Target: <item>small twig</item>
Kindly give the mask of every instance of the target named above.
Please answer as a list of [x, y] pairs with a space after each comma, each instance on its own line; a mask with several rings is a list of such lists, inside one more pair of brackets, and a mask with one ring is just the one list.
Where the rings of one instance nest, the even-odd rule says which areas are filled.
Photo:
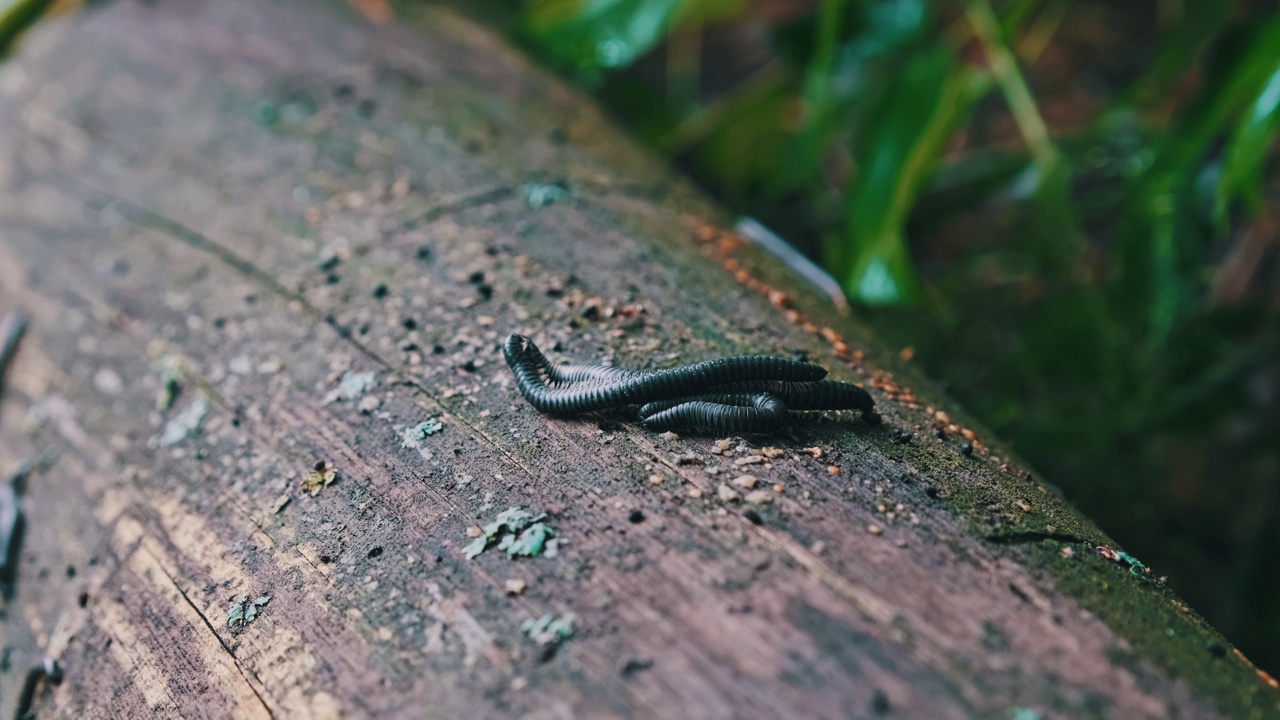
[[769, 229], [753, 218], [745, 216], [739, 219], [735, 227], [736, 232], [773, 255], [807, 280], [815, 287], [828, 296], [841, 314], [848, 314], [850, 310], [848, 301], [838, 282], [823, 269]]

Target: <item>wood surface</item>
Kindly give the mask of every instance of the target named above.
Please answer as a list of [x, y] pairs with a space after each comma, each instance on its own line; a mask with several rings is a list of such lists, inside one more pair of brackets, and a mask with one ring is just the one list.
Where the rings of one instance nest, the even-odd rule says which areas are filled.
[[[487, 32], [441, 8], [411, 7], [408, 18], [376, 23], [347, 6], [297, 1], [116, 1], [39, 28], [0, 69], [0, 310], [21, 306], [32, 318], [0, 400], [0, 472], [34, 457], [17, 585], [0, 624], [3, 713], [12, 711], [28, 668], [51, 656], [66, 679], [38, 685], [33, 707], [41, 717], [1024, 718], [1280, 717], [1280, 693], [1150, 573], [1142, 570], [925, 379], [779, 264], [722, 230], [727, 219], [659, 159], [636, 147], [592, 104]], [[539, 415], [517, 395], [498, 347], [507, 332], [530, 334], [557, 359], [655, 368], [733, 354], [802, 355], [870, 389], [886, 422], [870, 427], [848, 412], [818, 415], [775, 437], [655, 436], [621, 413], [561, 420]], [[494, 548], [468, 561], [469, 532], [512, 505], [547, 515], [561, 542], [556, 555], [511, 559]], [[575, 634], [558, 645], [538, 645], [520, 630], [527, 619], [574, 613]], [[272, 596], [251, 625], [228, 628], [228, 609], [240, 594]], [[374, 372], [378, 384], [363, 397], [328, 401], [345, 372]], [[723, 493], [749, 473], [771, 502], [762, 505]], [[306, 493], [303, 479], [320, 461], [337, 471], [337, 482]], [[444, 430], [405, 448], [404, 429], [434, 417]], [[538, 208], [529, 183], [560, 183], [569, 195]]]

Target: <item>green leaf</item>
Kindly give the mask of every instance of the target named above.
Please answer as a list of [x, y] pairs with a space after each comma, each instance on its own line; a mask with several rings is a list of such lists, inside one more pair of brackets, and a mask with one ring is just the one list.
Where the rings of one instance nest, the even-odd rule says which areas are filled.
[[1202, 160], [1219, 135], [1246, 106], [1257, 101], [1277, 69], [1276, 48], [1280, 46], [1280, 17], [1260, 27], [1242, 31], [1242, 37], [1223, 38], [1222, 45], [1226, 45], [1208, 68], [1202, 91], [1181, 116], [1176, 126], [1169, 132], [1157, 153], [1157, 159], [1148, 172], [1143, 191], [1148, 200], [1172, 189], [1186, 188], [1199, 173]]
[[52, 0], [0, 0], [0, 56], [6, 51], [10, 43], [23, 31], [38, 20], [52, 4]]
[[1272, 155], [1270, 151], [1280, 133], [1280, 52], [1272, 60], [1274, 71], [1261, 87], [1250, 104], [1241, 123], [1236, 127], [1225, 154], [1215, 200], [1214, 214], [1220, 228], [1225, 229], [1227, 212], [1233, 199], [1243, 199], [1252, 210], [1261, 204], [1262, 171], [1265, 164]]
[[1152, 98], [1166, 98], [1173, 93], [1176, 84], [1185, 74], [1190, 66], [1200, 59], [1202, 51], [1219, 33], [1230, 14], [1234, 3], [1213, 0], [1194, 0], [1190, 2], [1178, 2], [1176, 12], [1182, 14], [1174, 26], [1165, 31], [1157, 46], [1158, 53], [1147, 75], [1139, 84], [1137, 89], [1142, 95]]
[[[1212, 234], [1198, 230], [1197, 223], [1207, 221], [1220, 202], [1221, 182], [1237, 183], [1253, 176], [1258, 157], [1228, 160], [1232, 181], [1223, 180], [1208, 194], [1210, 202], [1197, 204], [1207, 193], [1201, 193], [1207, 157], [1224, 132], [1237, 128], [1241, 153], [1274, 134], [1273, 108], [1267, 91], [1277, 72], [1276, 48], [1280, 46], [1280, 17], [1259, 26], [1244, 28], [1238, 37], [1223, 38], [1217, 55], [1208, 70], [1203, 89], [1157, 149], [1155, 162], [1137, 181], [1132, 207], [1118, 245], [1120, 289], [1132, 305], [1140, 307], [1145, 300], [1147, 336], [1143, 340], [1147, 353], [1160, 353], [1173, 329], [1194, 310], [1197, 287], [1201, 284], [1203, 252]], [[1240, 128], [1252, 118], [1256, 120], [1252, 129]], [[1261, 99], [1261, 115], [1255, 115]]]
[[836, 249], [846, 290], [872, 306], [914, 301], [919, 295], [917, 278], [908, 254], [904, 229], [908, 214], [959, 124], [968, 113], [977, 95], [973, 74], [957, 66], [951, 53], [942, 47], [936, 47], [911, 57], [898, 77], [898, 82], [859, 142], [860, 172], [850, 186], [846, 213], [847, 247]]
[[970, 0], [966, 15], [983, 44], [992, 76], [1004, 95], [1011, 112], [1037, 165], [1045, 172], [1051, 172], [1059, 162], [1059, 154], [1051, 139], [1047, 128], [1001, 26], [987, 0]]
[[791, 140], [787, 156], [790, 162], [774, 164], [767, 179], [775, 196], [813, 176], [816, 172], [828, 146], [833, 118], [833, 87], [838, 39], [837, 32], [840, 26], [844, 0], [821, 0], [815, 30], [815, 53], [805, 69], [802, 89], [803, 113], [800, 126]]
[[653, 47], [682, 22], [702, 22], [735, 14], [745, 6], [745, 0], [541, 0], [531, 4], [525, 19], [525, 30], [530, 37], [560, 59], [571, 63], [588, 76], [598, 76], [601, 70], [625, 67]]
[[[797, 86], [770, 118], [769, 128], [786, 142], [778, 149], [763, 148], [756, 144], [737, 146], [754, 148], [757, 154], [773, 159], [757, 174], [769, 197], [780, 198], [794, 191], [823, 192], [830, 184], [821, 171], [842, 151], [847, 134], [858, 131], [870, 107], [875, 107], [895, 78], [903, 56], [931, 22], [930, 6], [921, 0], [882, 0], [852, 5], [844, 0], [822, 0], [813, 22], [812, 39], [797, 48], [799, 74], [788, 86]], [[791, 130], [779, 123], [779, 118], [798, 114], [796, 126]], [[802, 48], [814, 48], [807, 56]]]
[[[755, 91], [724, 101], [706, 127], [699, 128], [695, 153], [698, 164], [704, 171], [714, 177], [728, 196], [744, 200], [755, 187], [768, 184], [776, 191], [790, 180], [776, 178], [780, 166], [776, 158], [789, 156], [788, 139], [779, 126], [779, 118], [783, 116], [792, 98], [784, 79], [775, 77], [766, 77]], [[683, 136], [663, 139], [664, 149], [671, 152], [691, 143]], [[677, 135], [685, 133], [686, 128], [678, 128]], [[751, 152], [743, 152], [743, 148], [752, 148]]]

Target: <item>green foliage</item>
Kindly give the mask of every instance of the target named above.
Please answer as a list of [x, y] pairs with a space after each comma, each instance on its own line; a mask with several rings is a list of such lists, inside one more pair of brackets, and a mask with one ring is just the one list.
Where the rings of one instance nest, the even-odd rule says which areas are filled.
[[909, 258], [905, 241], [905, 223], [921, 189], [928, 180], [946, 144], [976, 98], [967, 72], [957, 66], [950, 50], [941, 46], [908, 56], [892, 89], [887, 93], [876, 116], [868, 124], [863, 142], [858, 143], [855, 155], [861, 170], [849, 185], [845, 231], [840, 238], [843, 244], [829, 247], [829, 257], [833, 259], [847, 290], [868, 304], [894, 304], [918, 299], [916, 274]]
[[1230, 141], [1224, 154], [1220, 179], [1217, 185], [1214, 210], [1219, 233], [1228, 232], [1227, 213], [1232, 203], [1238, 200], [1245, 202], [1252, 212], [1260, 209], [1263, 172], [1280, 131], [1280, 17], [1270, 23], [1254, 40], [1240, 70], [1243, 81], [1239, 100], [1245, 108], [1238, 123], [1225, 129], [1230, 135]]
[[[788, 236], [824, 264], [887, 339], [911, 346], [930, 372], [1119, 538], [1159, 568], [1229, 633], [1226, 616], [1260, 618], [1246, 632], [1265, 647], [1280, 647], [1280, 611], [1266, 602], [1280, 587], [1260, 559], [1280, 553], [1280, 513], [1269, 468], [1280, 466], [1280, 416], [1270, 387], [1280, 384], [1280, 289], [1258, 280], [1276, 246], [1265, 190], [1279, 181], [1275, 150], [1280, 131], [1280, 17], [1269, 4], [1186, 0], [1150, 6], [1061, 0], [814, 0], [809, 13], [773, 22], [766, 39], [771, 59], [716, 92], [674, 92], [673, 74], [700, 77], [678, 35], [666, 48], [666, 84], [653, 82], [663, 34], [752, 14], [752, 5], [708, 0], [551, 0], [530, 5], [525, 28], [531, 42], [587, 81], [654, 147], [679, 159], [727, 202]], [[1077, 98], [1046, 81], [1043, 59], [1074, 63], [1059, 75], [1099, 78], [1094, 105], [1070, 123], [1060, 119]], [[1177, 582], [1221, 572], [1213, 591]], [[637, 58], [649, 64], [644, 74], [621, 70]], [[626, 52], [601, 52], [619, 37]], [[1250, 654], [1280, 664], [1255, 646]], [[1104, 48], [1071, 55], [1070, 47]], [[726, 64], [707, 51], [703, 62]]]
[[404, 429], [401, 434], [402, 448], [417, 449], [421, 448], [426, 439], [431, 436], [443, 431], [444, 427], [442, 420], [437, 417], [432, 417], [414, 426]]
[[39, 19], [48, 9], [52, 4], [52, 0], [0, 0], [0, 56], [7, 52], [10, 46], [24, 30]]
[[623, 67], [631, 63], [678, 27], [734, 15], [747, 6], [744, 0], [539, 0], [530, 3], [526, 19], [528, 31], [557, 59], [571, 64], [585, 77], [598, 77], [601, 70]]

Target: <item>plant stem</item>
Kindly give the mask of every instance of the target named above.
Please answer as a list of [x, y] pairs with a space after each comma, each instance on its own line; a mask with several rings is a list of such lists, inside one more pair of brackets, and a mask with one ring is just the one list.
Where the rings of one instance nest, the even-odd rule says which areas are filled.
[[1048, 171], [1058, 162], [1059, 154], [1049, 135], [1047, 127], [1039, 112], [1028, 86], [1012, 52], [1004, 41], [996, 18], [987, 0], [973, 0], [967, 6], [966, 15], [987, 52], [990, 67], [1037, 165], [1043, 170]]

